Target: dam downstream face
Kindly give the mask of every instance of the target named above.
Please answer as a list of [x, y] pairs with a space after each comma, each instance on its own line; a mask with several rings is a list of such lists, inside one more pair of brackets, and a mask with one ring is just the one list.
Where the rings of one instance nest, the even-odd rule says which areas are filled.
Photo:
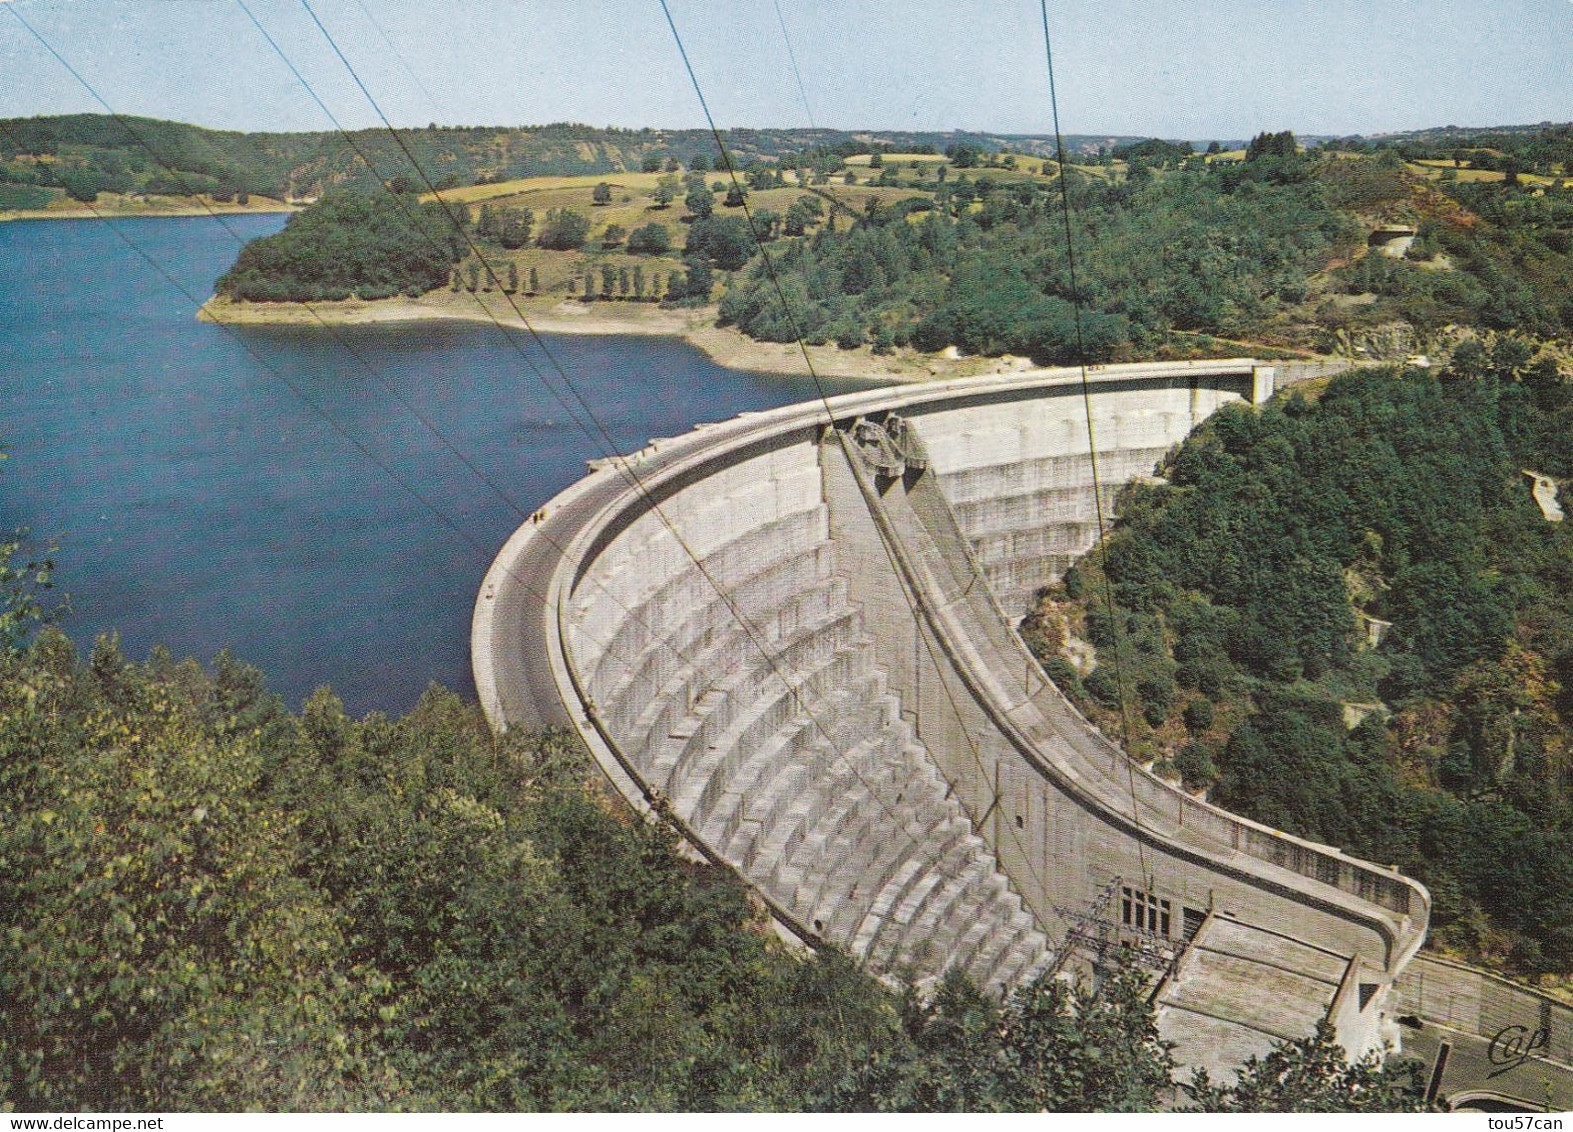
[[[478, 600], [473, 641], [478, 688], [494, 725], [564, 723], [577, 727], [617, 787], [635, 804], [663, 812], [706, 855], [739, 871], [793, 932], [842, 947], [877, 971], [911, 970], [921, 983], [957, 966], [994, 991], [1073, 962], [1091, 910], [1161, 967], [1160, 1018], [1197, 1048], [1196, 1065], [1261, 1051], [1273, 1036], [1300, 1036], [1331, 1015], [1347, 1049], [1372, 1048], [1383, 1034], [1386, 990], [1423, 938], [1429, 901], [1422, 887], [1380, 868], [1243, 821], [1132, 768], [1051, 686], [1012, 629], [1032, 595], [1095, 539], [1093, 469], [1078, 375], [1052, 372], [856, 394], [831, 402], [746, 416], [644, 449], [623, 468], [606, 466], [549, 504], [543, 523], [522, 527], [499, 558]], [[1262, 399], [1271, 373], [1242, 362], [1105, 368], [1094, 374], [1090, 398], [1105, 502], [1224, 403]], [[1239, 986], [1279, 971], [1268, 1005], [1242, 1000]]]

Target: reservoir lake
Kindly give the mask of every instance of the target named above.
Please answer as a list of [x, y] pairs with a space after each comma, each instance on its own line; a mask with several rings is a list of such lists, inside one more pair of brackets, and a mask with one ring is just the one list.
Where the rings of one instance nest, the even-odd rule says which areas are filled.
[[[331, 685], [352, 713], [406, 711], [432, 680], [473, 697], [468, 651], [471, 607], [491, 558], [524, 517], [586, 472], [585, 460], [606, 454], [596, 429], [563, 407], [574, 403], [537, 347], [482, 323], [413, 323], [368, 327], [224, 328], [196, 321], [194, 303], [139, 254], [143, 252], [200, 302], [235, 257], [239, 242], [278, 230], [284, 216], [11, 222], [0, 228], [0, 442], [11, 456], [0, 465], [0, 541], [26, 526], [32, 546], [57, 546], [58, 590], [71, 598], [63, 627], [84, 650], [101, 633], [118, 630], [125, 654], [140, 661], [156, 643], [208, 663], [221, 648], [260, 668], [293, 709], [319, 685]], [[727, 370], [675, 338], [551, 336], [549, 349], [621, 452], [699, 423], [815, 397], [808, 380]]]

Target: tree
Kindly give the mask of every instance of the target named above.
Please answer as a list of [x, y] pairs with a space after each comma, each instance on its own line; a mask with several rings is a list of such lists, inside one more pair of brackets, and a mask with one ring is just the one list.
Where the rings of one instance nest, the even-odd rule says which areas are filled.
[[612, 197], [612, 192], [610, 184], [604, 181], [597, 184], [593, 190], [592, 199], [594, 205], [598, 206], [602, 206], [610, 204]]
[[978, 146], [965, 143], [957, 143], [950, 146], [945, 150], [945, 154], [952, 164], [959, 168], [971, 168], [977, 166], [982, 152]]
[[614, 290], [616, 279], [616, 269], [610, 264], [601, 264], [601, 298], [610, 298]]
[[554, 250], [572, 250], [582, 247], [588, 238], [589, 220], [582, 214], [572, 209], [558, 208], [549, 210], [537, 236], [537, 244], [542, 248]]
[[1043, 977], [1017, 990], [1002, 1004], [980, 993], [954, 971], [946, 976], [930, 1002], [908, 995], [903, 1002], [902, 1028], [909, 1040], [897, 1045], [882, 1044], [856, 1053], [831, 1091], [826, 1108], [856, 1111], [952, 1111], [975, 1112], [1034, 1111], [1156, 1111], [1168, 1089], [1173, 1062], [1158, 1036], [1145, 978], [1128, 966], [1109, 972], [1098, 990]]
[[[69, 166], [56, 172], [56, 178], [72, 199], [87, 203], [96, 202], [100, 192], [106, 188], [106, 178], [98, 169]], [[182, 185], [182, 192], [186, 191]]]
[[623, 226], [614, 223], [607, 226], [602, 235], [601, 244], [603, 248], [613, 248], [621, 245], [627, 236], [627, 231]]
[[753, 214], [754, 227], [760, 241], [770, 241], [776, 239], [780, 233], [780, 228], [782, 221], [781, 215], [771, 209], [763, 209]]
[[651, 223], [636, 229], [629, 235], [627, 242], [627, 252], [639, 255], [663, 255], [670, 251], [671, 243], [668, 230], [663, 224]]
[[789, 208], [783, 220], [783, 233], [789, 236], [803, 236], [808, 226], [823, 215], [824, 210], [819, 198], [809, 195], [805, 195], [797, 198]]
[[708, 171], [710, 168], [710, 161], [703, 153], [697, 153], [692, 156], [688, 164], [689, 171], [699, 172]]
[[667, 208], [675, 197], [680, 183], [675, 176], [667, 175], [660, 178], [653, 192], [654, 207], [661, 209]]
[[[247, 737], [207, 724], [173, 679], [156, 684], [124, 661], [112, 639], [100, 639], [89, 666], [80, 664], [65, 637], [45, 634], [27, 655], [11, 660], [0, 683], [0, 748], [30, 751], [27, 765], [0, 769], [0, 790], [9, 816], [0, 838], [0, 949], [7, 987], [0, 1006], [0, 1105], [70, 1109], [94, 1103], [162, 1109], [377, 1105], [390, 1076], [356, 1031], [355, 1014], [374, 1010], [376, 981], [337, 958], [349, 948], [344, 919], [310, 879], [296, 824], [265, 788], [261, 735]], [[56, 682], [45, 695], [50, 724], [22, 721], [17, 711], [27, 681], [49, 673]], [[70, 877], [77, 867], [101, 879], [89, 893]], [[182, 677], [213, 689], [200, 668]], [[70, 939], [102, 940], [98, 948], [73, 947]], [[156, 692], [163, 711], [146, 710]], [[68, 690], [75, 704], [53, 702]], [[235, 667], [221, 657], [220, 676]]]
[[739, 184], [733, 183], [728, 189], [723, 203], [725, 207], [737, 208], [743, 206], [745, 202], [745, 193]]
[[689, 190], [685, 200], [686, 209], [696, 218], [702, 220], [711, 216], [714, 208], [714, 201], [712, 193], [705, 186]]
[[884, 164], [883, 154], [880, 151], [876, 150], [870, 154], [869, 167], [873, 169], [883, 168]]
[[[38, 627], [52, 621], [59, 611], [44, 604], [44, 594], [53, 587], [54, 563], [50, 556], [34, 557], [23, 552], [28, 531], [20, 530], [10, 541], [0, 544], [0, 655], [20, 649]], [[5, 451], [0, 448], [0, 459], [6, 459]]]
[[510, 261], [508, 269], [508, 279], [506, 289], [506, 293], [513, 294], [517, 292], [519, 284], [519, 277], [517, 265]]
[[529, 271], [529, 276], [528, 293], [532, 295], [539, 293], [539, 282], [536, 268], [532, 266]]
[[468, 290], [472, 293], [477, 292], [480, 282], [480, 277], [481, 271], [479, 262], [472, 260], [468, 265], [467, 269], [468, 283]]
[[1292, 158], [1298, 154], [1298, 146], [1293, 131], [1284, 131], [1276, 133], [1260, 133], [1252, 138], [1246, 151], [1246, 161], [1252, 161], [1271, 157], [1284, 158]]
[[627, 267], [620, 267], [618, 271], [617, 286], [617, 294], [619, 298], [626, 298], [629, 292], [629, 272]]
[[129, 663], [107, 639], [83, 662], [64, 636], [46, 629], [27, 649], [0, 658], [0, 955], [0, 1107], [26, 1109], [486, 1109], [799, 1107], [825, 1095], [853, 1055], [901, 1042], [895, 998], [840, 957], [797, 959], [775, 943], [740, 884], [727, 874], [683, 862], [667, 830], [620, 816], [589, 784], [594, 772], [580, 749], [559, 735], [493, 737], [475, 705], [433, 688], [405, 718], [353, 720], [326, 689], [291, 716], [252, 669], [221, 653], [210, 671], [157, 649], [146, 664]]
[[656, 173], [662, 170], [664, 162], [662, 156], [658, 153], [652, 152], [645, 155], [642, 160], [641, 167], [641, 171], [645, 173]]
[[635, 264], [632, 270], [632, 281], [633, 293], [636, 301], [642, 301], [645, 296], [645, 282], [642, 265]]
[[1188, 731], [1195, 733], [1205, 732], [1213, 725], [1215, 714], [1214, 706], [1210, 700], [1203, 698], [1198, 698], [1187, 705], [1183, 712], [1183, 721]]
[[448, 283], [453, 265], [461, 256], [464, 243], [439, 203], [416, 204], [384, 193], [374, 197], [347, 194], [328, 197], [293, 216], [279, 233], [249, 242], [215, 286], [218, 293], [249, 301], [316, 301], [348, 298], [352, 293], [366, 300], [404, 293], [420, 294]]
[[526, 208], [504, 208], [494, 214], [495, 239], [505, 249], [516, 250], [525, 246], [529, 243], [534, 222], [533, 210]]
[[696, 220], [690, 228], [683, 255], [688, 259], [700, 259], [725, 271], [735, 270], [743, 266], [753, 253], [755, 247], [752, 231], [744, 219], [735, 215]]
[[684, 296], [705, 300], [709, 299], [713, 285], [712, 272], [707, 264], [696, 262], [689, 265], [683, 287]]
[[1423, 1066], [1414, 1061], [1383, 1061], [1375, 1052], [1351, 1062], [1335, 1039], [1332, 1023], [1324, 1019], [1310, 1038], [1277, 1044], [1264, 1058], [1252, 1057], [1237, 1073], [1233, 1085], [1214, 1085], [1205, 1071], [1200, 1069], [1182, 1089], [1197, 1111], [1254, 1113], [1323, 1112], [1425, 1112]]

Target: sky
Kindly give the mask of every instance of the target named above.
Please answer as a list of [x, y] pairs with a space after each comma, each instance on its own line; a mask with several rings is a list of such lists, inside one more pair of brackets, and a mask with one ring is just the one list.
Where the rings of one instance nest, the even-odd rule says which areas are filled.
[[[705, 122], [657, 0], [0, 0], [0, 118], [105, 109], [14, 17], [19, 12], [115, 111], [243, 130], [329, 130], [333, 124], [250, 21], [248, 7], [341, 124], [352, 129], [381, 123], [312, 20], [307, 1], [393, 124], [521, 125], [573, 120], [596, 126], [694, 128]], [[1061, 126], [1068, 133], [1224, 140], [1287, 127], [1303, 135], [1371, 134], [1442, 125], [1475, 126], [1573, 120], [1573, 0], [1049, 0]], [[815, 125], [847, 129], [966, 130], [1043, 134], [1052, 132], [1039, 0], [669, 0], [671, 12], [718, 124], [724, 128]], [[787, 45], [801, 66], [801, 91]]]

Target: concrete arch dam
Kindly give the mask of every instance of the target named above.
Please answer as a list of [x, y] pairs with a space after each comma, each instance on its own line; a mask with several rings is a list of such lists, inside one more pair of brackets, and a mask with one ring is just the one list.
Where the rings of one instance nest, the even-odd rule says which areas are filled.
[[1105, 504], [1221, 405], [1269, 396], [1273, 371], [1248, 361], [1103, 366], [1092, 371], [1085, 402], [1079, 372], [1065, 369], [883, 389], [734, 418], [602, 463], [517, 531], [497, 558], [477, 600], [471, 643], [477, 686], [492, 726], [574, 727], [617, 789], [637, 807], [662, 810], [704, 856], [738, 870], [792, 934], [842, 946], [877, 970], [931, 979], [954, 965], [994, 990], [1115, 946], [1130, 948], [1157, 971], [1160, 1025], [1186, 1063], [1222, 1067], [1332, 1017], [1345, 1047], [1359, 1051], [1396, 1036], [1386, 1017], [1388, 990], [1423, 941], [1430, 904], [1424, 887], [1392, 871], [1242, 819], [1185, 793], [1134, 764], [1066, 701], [1014, 632], [1031, 594], [1093, 545], [1097, 528], [1086, 412], [1090, 406]]

